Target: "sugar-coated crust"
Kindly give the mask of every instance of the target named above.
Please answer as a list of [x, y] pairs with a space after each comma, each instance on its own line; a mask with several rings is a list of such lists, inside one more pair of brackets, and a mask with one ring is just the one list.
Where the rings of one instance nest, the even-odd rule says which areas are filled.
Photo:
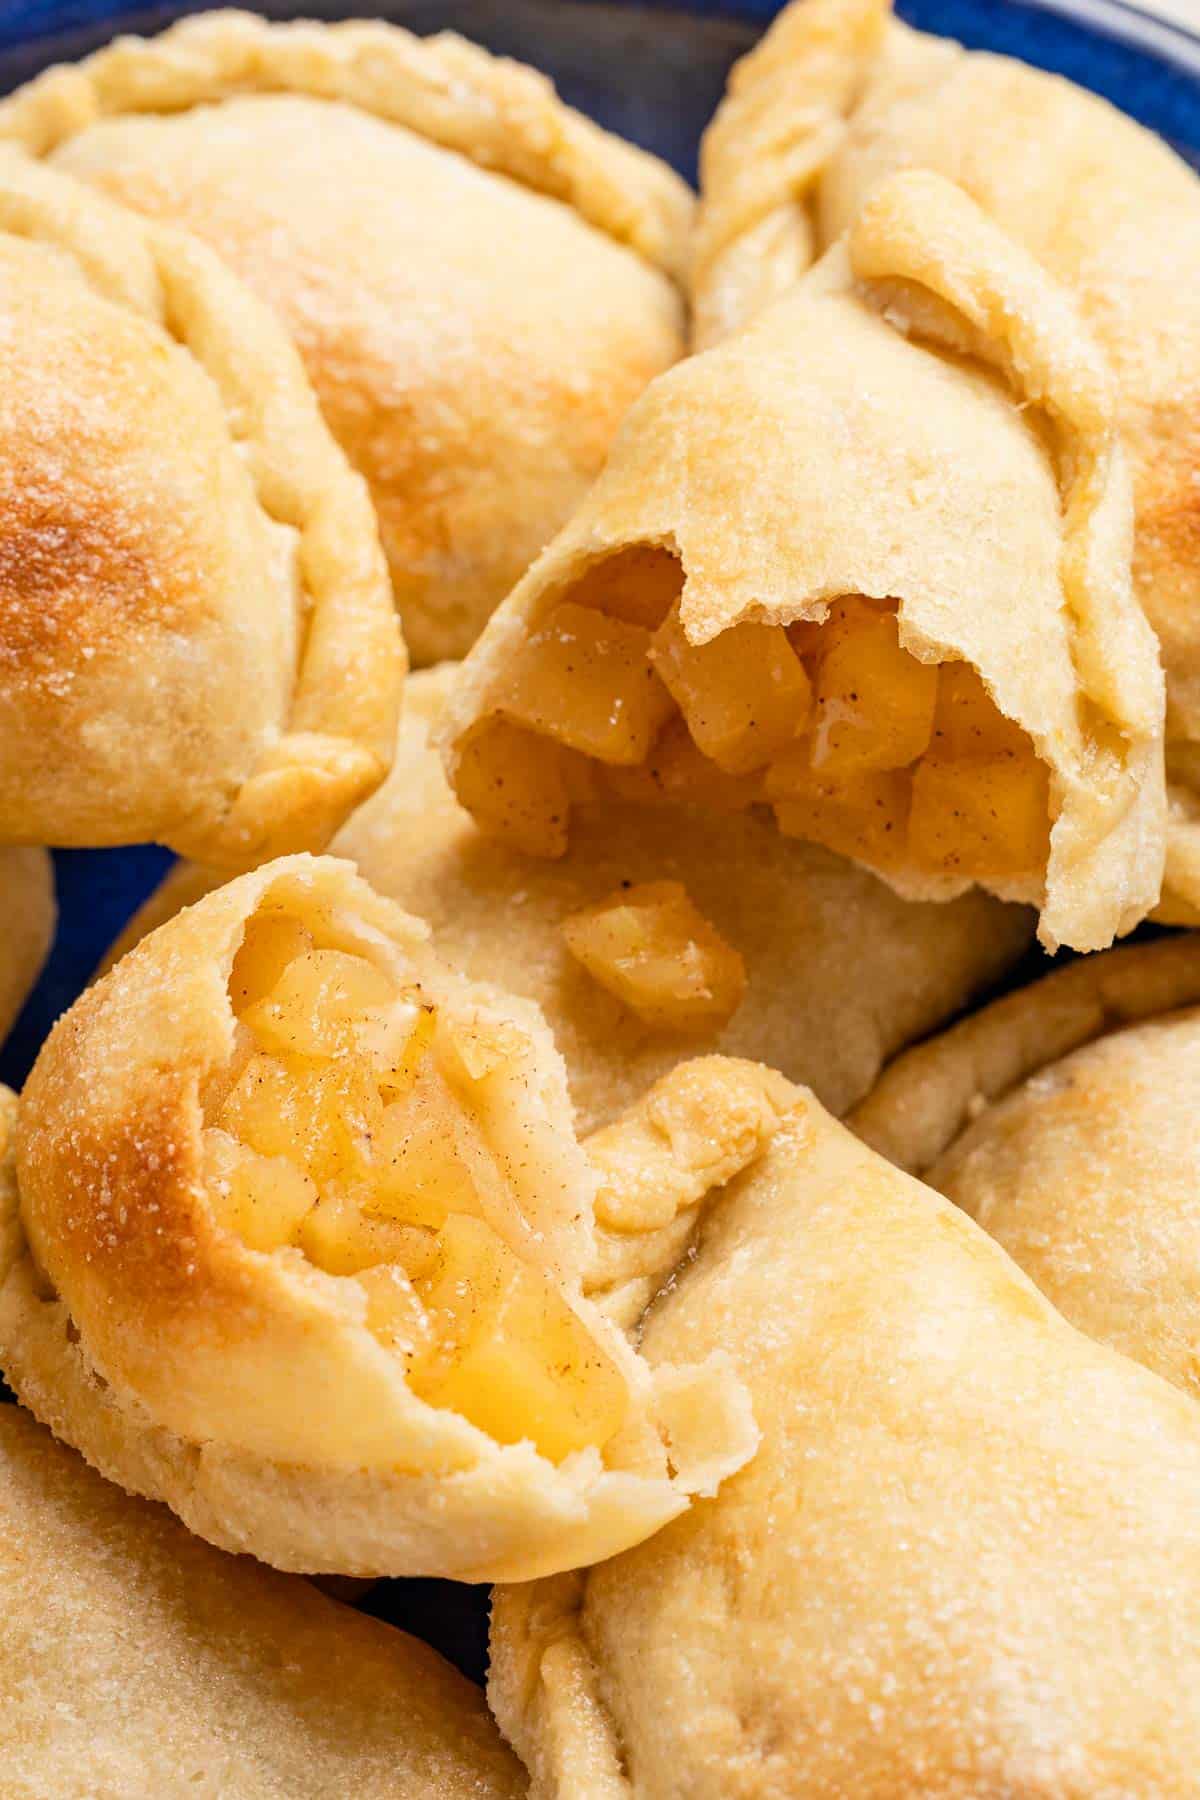
[[563, 106], [543, 76], [446, 34], [425, 40], [382, 22], [276, 24], [224, 11], [186, 20], [154, 39], [124, 38], [76, 66], [52, 70], [0, 106], [0, 131], [143, 215], [192, 230], [277, 313], [294, 337], [332, 433], [370, 489], [411, 654], [418, 664], [465, 653], [484, 621], [573, 509], [600, 467], [622, 416], [649, 379], [683, 353], [685, 315], [676, 275], [686, 246], [692, 195], [669, 169]]
[[[1161, 140], [1095, 94], [1018, 61], [977, 52], [889, 21], [886, 0], [793, 0], [756, 51], [738, 66], [706, 140], [696, 242], [721, 253], [697, 258], [693, 286], [697, 318], [711, 336], [739, 325], [793, 282], [796, 272], [848, 227], [871, 188], [898, 168], [923, 167], [952, 178], [1070, 289], [1114, 370], [1121, 431], [1130, 453], [1137, 517], [1135, 587], [1161, 642], [1168, 684], [1168, 745], [1193, 747], [1200, 738], [1200, 555], [1196, 552], [1196, 419], [1200, 398], [1200, 185], [1193, 170]], [[1164, 916], [1180, 923], [1200, 907], [1199, 781], [1194, 767], [1178, 771]]]
[[[429, 950], [425, 928], [377, 896], [344, 863], [293, 857], [231, 883], [154, 933], [77, 1004], [51, 1035], [23, 1095], [17, 1154], [20, 1195], [8, 1195], [9, 1266], [0, 1293], [0, 1362], [17, 1393], [58, 1433], [122, 1486], [167, 1501], [201, 1536], [287, 1568], [361, 1575], [420, 1573], [483, 1581], [552, 1570], [610, 1553], [673, 1516], [747, 1458], [756, 1440], [743, 1389], [716, 1354], [699, 1369], [649, 1372], [580, 1290], [590, 1251], [595, 1176], [574, 1134], [561, 1064], [537, 1010], [452, 975]], [[458, 1414], [428, 1406], [407, 1387], [402, 1364], [367, 1330], [365, 1296], [356, 1284], [323, 1274], [295, 1250], [258, 1254], [220, 1227], [207, 1203], [200, 1145], [202, 1086], [229, 1057], [234, 1023], [224, 983], [247, 918], [264, 897], [336, 923], [337, 935], [416, 981], [448, 1018], [503, 1022], [520, 1037], [492, 1106], [504, 1119], [489, 1141], [512, 1181], [511, 1211], [491, 1221], [516, 1250], [546, 1267], [627, 1378], [627, 1420], [604, 1456], [587, 1449], [554, 1466], [526, 1443], [503, 1447]]]
[[252, 863], [284, 848], [319, 847], [387, 771], [404, 659], [369, 497], [326, 431], [296, 354], [271, 314], [196, 240], [142, 220], [6, 145], [0, 149], [0, 254], [6, 262], [6, 334], [0, 341], [7, 405], [0, 421], [7, 465], [20, 476], [0, 499], [9, 551], [0, 568], [0, 644], [14, 664], [0, 689], [0, 836], [92, 844], [160, 839], [228, 866]]
[[[677, 554], [686, 576], [681, 615], [689, 639], [702, 644], [745, 618], [781, 623], [824, 616], [831, 598], [848, 592], [898, 600], [901, 644], [924, 661], [962, 658], [976, 665], [1002, 712], [1025, 728], [1049, 770], [1056, 817], [1044, 880], [990, 884], [1004, 897], [1040, 904], [1043, 942], [1101, 949], [1140, 920], [1159, 899], [1165, 846], [1162, 677], [1153, 636], [1133, 596], [1129, 573], [1131, 504], [1106, 367], [1065, 292], [949, 182], [913, 171], [876, 188], [841, 247], [749, 328], [659, 378], [631, 411], [603, 476], [573, 519], [489, 623], [450, 699], [441, 736], [452, 781], [465, 740], [501, 704], [508, 662], [571, 582], [607, 554], [633, 544], [663, 546]], [[878, 871], [906, 898], [950, 898], [971, 883], [911, 867]]]
[[984, 1794], [1190, 1797], [1199, 1753], [1200, 1420], [1193, 1403], [1132, 1362], [1086, 1340], [1055, 1312], [997, 1246], [956, 1209], [866, 1149], [812, 1104], [775, 1135], [767, 1152], [710, 1204], [688, 1256], [642, 1322], [645, 1356], [693, 1356], [705, 1343], [726, 1343], [752, 1389], [764, 1439], [757, 1457], [708, 1504], [603, 1566], [495, 1593], [489, 1693], [494, 1712], [531, 1772], [533, 1800], [743, 1800], [804, 1793], [806, 1800], [885, 1800], [900, 1793], [969, 1800]]
[[[682, 810], [617, 806], [589, 808], [579, 817], [565, 859], [549, 866], [484, 835], [454, 797], [428, 736], [457, 672], [448, 666], [410, 676], [392, 772], [383, 787], [348, 823], [333, 845], [374, 887], [431, 924], [443, 954], [466, 973], [538, 1003], [564, 1058], [580, 1129], [589, 1130], [611, 1120], [685, 1055], [714, 1052], [767, 1064], [810, 1088], [838, 1115], [865, 1096], [887, 1059], [955, 1013], [1012, 967], [1032, 939], [1031, 914], [976, 892], [944, 905], [906, 903], [863, 869], [818, 847], [782, 838], [771, 821], [752, 814], [700, 816]], [[573, 961], [562, 934], [563, 919], [621, 886], [664, 878], [679, 879], [701, 912], [745, 959], [749, 980], [746, 998], [723, 1029], [685, 1036], [651, 1031]], [[185, 863], [176, 865], [112, 947], [104, 967], [216, 883], [210, 871]]]
[[851, 1128], [893, 1161], [924, 1177], [992, 1234], [1078, 1328], [1146, 1364], [1193, 1395], [1200, 1394], [1200, 1243], [1194, 1202], [1200, 1165], [1200, 937], [1191, 935], [1105, 954], [1070, 966], [995, 1004], [895, 1062], [850, 1120]]
[[181, 21], [154, 39], [122, 37], [75, 65], [58, 65], [45, 72], [0, 105], [0, 132], [42, 157], [96, 120], [128, 113], [169, 113], [247, 93], [286, 92], [347, 101], [575, 208], [590, 224], [670, 274], [680, 273], [686, 257], [693, 199], [685, 183], [660, 160], [606, 131], [560, 101], [549, 79], [529, 67], [491, 54], [450, 31], [422, 39], [397, 26], [375, 21], [272, 23], [247, 12], [223, 9]]
[[97, 1476], [16, 1406], [0, 1406], [0, 1581], [6, 1623], [0, 1642], [5, 1793], [9, 1800], [317, 1800], [338, 1793], [383, 1800], [519, 1800], [527, 1785], [474, 1688], [425, 1644], [321, 1596], [310, 1584], [219, 1553], [185, 1531], [164, 1510], [133, 1499]]
[[35, 848], [0, 848], [0, 1042], [5, 1037], [41, 969], [53, 937], [56, 915], [53, 868], [46, 851]]

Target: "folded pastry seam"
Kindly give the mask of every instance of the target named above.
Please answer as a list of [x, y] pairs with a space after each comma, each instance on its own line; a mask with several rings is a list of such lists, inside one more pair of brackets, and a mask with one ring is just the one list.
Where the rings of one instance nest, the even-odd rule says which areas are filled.
[[47, 154], [100, 118], [135, 112], [173, 112], [247, 93], [287, 92], [350, 102], [571, 207], [588, 223], [677, 279], [683, 271], [694, 200], [686, 184], [655, 158], [614, 136], [560, 101], [551, 82], [542, 74], [444, 31], [424, 40], [393, 24], [361, 20], [277, 23], [237, 10], [221, 10], [177, 22], [156, 38], [121, 37], [78, 64], [53, 66], [0, 106], [0, 138], [15, 138], [38, 157]]
[[135, 312], [188, 352], [215, 391], [263, 517], [280, 536], [274, 574], [296, 616], [296, 663], [287, 722], [227, 801], [220, 818], [180, 819], [171, 847], [228, 867], [246, 866], [289, 849], [323, 847], [342, 820], [380, 783], [390, 765], [406, 658], [369, 495], [329, 436], [295, 350], [264, 308], [208, 249], [183, 232], [151, 224], [7, 144], [0, 144], [0, 232], [52, 247], [70, 257], [87, 284], [108, 303]]
[[[744, 1388], [719, 1352], [693, 1367], [649, 1369], [584, 1291], [597, 1175], [574, 1134], [561, 1061], [537, 1009], [454, 975], [430, 948], [427, 931], [333, 859], [285, 858], [216, 892], [145, 940], [52, 1033], [25, 1091], [16, 1153], [19, 1184], [4, 1195], [7, 1268], [0, 1289], [0, 1363], [27, 1404], [114, 1480], [170, 1504], [203, 1537], [285, 1567], [352, 1574], [425, 1573], [483, 1581], [577, 1565], [653, 1530], [746, 1461], [757, 1439]], [[708, 1126], [718, 1155], [757, 1155], [733, 1114]]]

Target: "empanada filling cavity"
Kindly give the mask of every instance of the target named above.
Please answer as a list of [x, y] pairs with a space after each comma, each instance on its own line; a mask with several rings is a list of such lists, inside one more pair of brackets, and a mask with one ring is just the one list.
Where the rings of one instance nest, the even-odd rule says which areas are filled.
[[1001, 713], [968, 662], [922, 663], [900, 644], [896, 602], [851, 595], [831, 602], [826, 620], [784, 627], [748, 621], [701, 646], [689, 644], [679, 618], [682, 569], [666, 550], [639, 547], [604, 559], [568, 590], [511, 659], [484, 723], [463, 745], [456, 780], [459, 797], [483, 826], [536, 854], [559, 855], [565, 849], [571, 802], [601, 794], [636, 802], [701, 804], [724, 810], [771, 805], [781, 830], [882, 869], [996, 882], [1038, 879], [1047, 865], [1050, 825], [1049, 774], [1025, 731]]
[[487, 1221], [487, 1198], [505, 1178], [456, 1079], [466, 1063], [477, 1076], [486, 1060], [514, 1053], [504, 1025], [472, 1025], [469, 1042], [414, 984], [407, 987], [367, 956], [321, 943], [319, 929], [269, 905], [250, 917], [228, 981], [238, 1043], [230, 1066], [210, 1088], [204, 1132], [210, 1203], [221, 1224], [258, 1252], [300, 1251], [315, 1266], [362, 1288], [371, 1333], [402, 1361], [410, 1389], [432, 1405], [456, 1411], [503, 1444], [529, 1440], [552, 1461], [607, 1441], [623, 1422], [627, 1396], [626, 1380], [549, 1275], [518, 1256]]

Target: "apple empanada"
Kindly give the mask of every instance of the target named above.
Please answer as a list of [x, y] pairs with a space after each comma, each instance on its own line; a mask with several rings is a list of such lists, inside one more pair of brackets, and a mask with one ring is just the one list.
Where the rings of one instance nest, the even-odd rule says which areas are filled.
[[1200, 398], [1200, 180], [1165, 143], [1096, 95], [1041, 70], [914, 31], [891, 19], [887, 0], [795, 0], [741, 65], [705, 139], [693, 275], [698, 342], [708, 342], [751, 317], [850, 225], [865, 197], [895, 169], [921, 167], [953, 179], [1072, 292], [1114, 372], [1119, 424], [1131, 458], [1137, 516], [1135, 589], [1161, 642], [1168, 690], [1167, 760], [1173, 798], [1163, 915], [1196, 923], [1200, 915], [1200, 572], [1196, 526], [1196, 419]]
[[[618, 802], [580, 808], [566, 857], [549, 865], [482, 833], [453, 796], [428, 736], [457, 672], [451, 665], [410, 676], [392, 774], [332, 844], [379, 891], [431, 924], [441, 953], [468, 975], [489, 980], [540, 1005], [563, 1057], [581, 1130], [609, 1121], [685, 1055], [708, 1049], [767, 1063], [813, 1088], [827, 1108], [840, 1115], [864, 1096], [891, 1055], [936, 1027], [1014, 965], [1033, 936], [1030, 914], [975, 892], [943, 907], [904, 902], [864, 870], [820, 848], [781, 838], [769, 821], [748, 810], [696, 814], [668, 790], [650, 805]], [[159, 923], [215, 885], [216, 876], [185, 863], [174, 868], [113, 949], [108, 967]], [[731, 994], [713, 993], [712, 975], [727, 975], [732, 963], [743, 971]], [[680, 931], [681, 893], [692, 914]], [[715, 936], [718, 948], [710, 962], [701, 951]]]
[[877, 188], [842, 245], [746, 330], [658, 378], [631, 412], [604, 474], [573, 519], [493, 618], [449, 700], [442, 740], [457, 796], [485, 827], [534, 854], [562, 855], [576, 802], [591, 793], [643, 798], [670, 783], [702, 809], [769, 805], [783, 834], [822, 844], [871, 868], [907, 899], [949, 899], [973, 885], [1040, 906], [1042, 941], [1098, 949], [1134, 925], [1159, 898], [1164, 850], [1163, 690], [1154, 637], [1132, 595], [1129, 568], [1131, 505], [1106, 368], [1066, 294], [951, 183], [917, 172]]
[[293, 346], [269, 311], [197, 240], [142, 219], [8, 146], [0, 146], [0, 841], [103, 846], [154, 839], [222, 866], [248, 865], [282, 849], [318, 848], [386, 773], [393, 742], [404, 655], [368, 495], [327, 432]]
[[44, 850], [33, 848], [0, 848], [0, 1043], [5, 1038], [40, 971], [52, 941], [56, 915], [52, 862]]
[[1135, 1358], [1196, 1395], [1200, 1390], [1200, 937], [1187, 936], [1117, 951], [1069, 966], [1004, 999], [895, 1062], [849, 1122], [878, 1151], [943, 1192], [989, 1231], [1075, 1326]]
[[0, 1674], [0, 1743], [5, 1800], [329, 1800], [335, 1795], [370, 1800], [519, 1800], [527, 1785], [474, 1688], [425, 1644], [320, 1595], [310, 1583], [223, 1555], [187, 1532], [163, 1510], [132, 1498], [106, 1482], [16, 1406], [0, 1406]]
[[[756, 1457], [718, 1493], [642, 1545], [589, 1570], [495, 1591], [490, 1699], [502, 1727], [529, 1766], [538, 1800], [714, 1800], [803, 1794], [806, 1800], [1132, 1795], [1191, 1800], [1200, 1750], [1200, 1409], [1146, 1369], [1077, 1333], [966, 1215], [870, 1151], [795, 1089], [790, 1110], [775, 1081], [771, 1104], [784, 1113], [754, 1162], [706, 1199], [691, 1145], [659, 1146], [693, 1212], [686, 1253], [640, 1323], [641, 1350], [651, 1364], [726, 1345], [751, 1390], [763, 1441]], [[721, 1118], [720, 1090], [711, 1091], [708, 1116]], [[635, 1163], [623, 1172], [634, 1190], [643, 1171]]]
[[52, 1033], [23, 1091], [16, 1156], [20, 1201], [0, 1301], [0, 1368], [36, 1414], [122, 1486], [168, 1502], [201, 1536], [284, 1567], [355, 1575], [422, 1574], [498, 1580], [574, 1566], [638, 1541], [745, 1460], [756, 1440], [743, 1389], [719, 1354], [695, 1369], [650, 1371], [582, 1294], [602, 1176], [575, 1134], [561, 1059], [537, 1008], [454, 974], [430, 949], [427, 930], [333, 859], [290, 858], [239, 878], [157, 930], [77, 1003]]
[[152, 217], [189, 226], [277, 310], [294, 334], [332, 430], [371, 488], [411, 653], [420, 663], [464, 654], [490, 612], [566, 518], [600, 467], [622, 414], [648, 380], [682, 354], [684, 313], [678, 285], [691, 219], [691, 193], [667, 167], [563, 105], [544, 76], [445, 33], [423, 40], [383, 22], [277, 24], [226, 11], [183, 22], [153, 40], [123, 38], [79, 64], [52, 69], [0, 106], [0, 132]]

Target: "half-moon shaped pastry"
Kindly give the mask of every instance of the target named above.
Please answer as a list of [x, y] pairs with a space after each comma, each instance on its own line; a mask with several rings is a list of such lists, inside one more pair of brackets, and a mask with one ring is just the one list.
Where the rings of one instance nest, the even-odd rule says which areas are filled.
[[[427, 930], [333, 859], [293, 858], [239, 878], [153, 933], [58, 1023], [23, 1090], [16, 1156], [19, 1198], [0, 1301], [0, 1367], [31, 1409], [114, 1481], [171, 1505], [201, 1536], [283, 1567], [348, 1575], [425, 1574], [484, 1581], [574, 1566], [636, 1542], [746, 1459], [757, 1441], [742, 1387], [719, 1354], [696, 1369], [651, 1372], [582, 1294], [602, 1174], [575, 1136], [561, 1060], [537, 1009], [452, 973], [430, 949]], [[730, 1157], [750, 1155], [756, 1138], [742, 1117]]]
[[327, 1800], [334, 1795], [390, 1800], [519, 1800], [527, 1785], [473, 1687], [423, 1643], [321, 1596], [309, 1583], [221, 1554], [185, 1531], [171, 1516], [110, 1486], [16, 1406], [0, 1406], [0, 1682], [5, 1696], [0, 1728], [6, 1800]]
[[0, 145], [0, 841], [99, 846], [155, 839], [223, 866], [249, 865], [283, 849], [321, 848], [349, 811], [383, 779], [393, 742], [404, 656], [368, 495], [325, 429], [296, 353], [272, 314], [195, 239], [143, 220], [9, 147]]
[[78, 65], [52, 69], [0, 107], [0, 136], [7, 135], [142, 212], [193, 229], [275, 308], [294, 334], [332, 430], [371, 488], [409, 646], [418, 663], [463, 654], [492, 610], [570, 513], [601, 466], [621, 416], [648, 380], [683, 351], [683, 308], [678, 285], [691, 217], [691, 193], [668, 168], [564, 106], [543, 76], [444, 33], [424, 41], [382, 22], [271, 24], [247, 14], [220, 12], [182, 22], [154, 40], [123, 38]]
[[640, 1325], [646, 1359], [694, 1357], [724, 1343], [751, 1389], [763, 1439], [758, 1454], [719, 1494], [642, 1545], [589, 1570], [495, 1593], [490, 1700], [503, 1729], [531, 1769], [536, 1800], [728, 1800], [729, 1795], [803, 1795], [806, 1800], [1132, 1795], [1191, 1800], [1200, 1748], [1200, 1409], [1154, 1374], [1077, 1333], [966, 1215], [868, 1150], [800, 1094], [757, 1159], [694, 1211], [688, 1252]]
[[875, 1149], [942, 1191], [990, 1233], [1074, 1324], [1200, 1397], [1200, 938], [1190, 935], [1085, 959], [1011, 995], [894, 1063], [849, 1123]]
[[0, 1043], [5, 1038], [39, 973], [53, 938], [56, 915], [53, 869], [46, 851], [34, 848], [0, 848]]
[[1163, 914], [1179, 920], [1200, 920], [1200, 563], [1196, 527], [1196, 418], [1200, 403], [1200, 180], [1165, 143], [1097, 96], [1044, 71], [917, 32], [891, 20], [888, 0], [794, 0], [737, 70], [705, 140], [693, 276], [699, 342], [708, 342], [754, 315], [851, 224], [868, 192], [896, 169], [919, 167], [950, 177], [1071, 290], [1114, 372], [1120, 428], [1130, 454], [1136, 505], [1135, 587], [1162, 646], [1168, 686], [1168, 758], [1173, 813]]
[[[409, 677], [393, 769], [383, 788], [344, 827], [331, 849], [354, 863], [373, 887], [431, 924], [441, 953], [465, 973], [538, 1003], [563, 1055], [580, 1130], [609, 1122], [684, 1056], [710, 1051], [762, 1061], [811, 1086], [828, 1109], [840, 1114], [864, 1097], [890, 1055], [927, 1034], [1013, 966], [1033, 936], [1030, 914], [974, 892], [944, 906], [905, 903], [867, 872], [817, 846], [786, 840], [753, 811], [701, 813], [685, 806], [612, 803], [580, 809], [565, 858], [550, 865], [481, 832], [452, 794], [428, 735], [457, 671], [449, 665]], [[682, 890], [699, 918], [744, 966], [745, 989], [732, 1014], [687, 1016], [687, 1002], [711, 973], [693, 934], [670, 935], [667, 908], [638, 902], [667, 882]], [[108, 966], [151, 929], [214, 886], [216, 877], [192, 864], [176, 865], [115, 946]], [[641, 986], [618, 993], [575, 955], [569, 938], [598, 906], [627, 927], [608, 958]], [[647, 997], [660, 1001], [660, 1014], [647, 1016]]]
[[629, 798], [661, 789], [663, 760], [700, 807], [771, 805], [781, 830], [855, 858], [909, 899], [949, 899], [974, 885], [1039, 906], [1042, 941], [1097, 949], [1133, 926], [1159, 898], [1164, 848], [1163, 691], [1155, 641], [1130, 589], [1130, 500], [1106, 368], [1067, 296], [957, 189], [936, 176], [913, 172], [876, 188], [843, 245], [745, 331], [659, 377], [631, 412], [605, 472], [582, 507], [503, 605], [466, 663], [447, 710], [443, 741], [456, 793], [482, 824], [537, 854], [562, 855], [574, 799], [595, 791]]

